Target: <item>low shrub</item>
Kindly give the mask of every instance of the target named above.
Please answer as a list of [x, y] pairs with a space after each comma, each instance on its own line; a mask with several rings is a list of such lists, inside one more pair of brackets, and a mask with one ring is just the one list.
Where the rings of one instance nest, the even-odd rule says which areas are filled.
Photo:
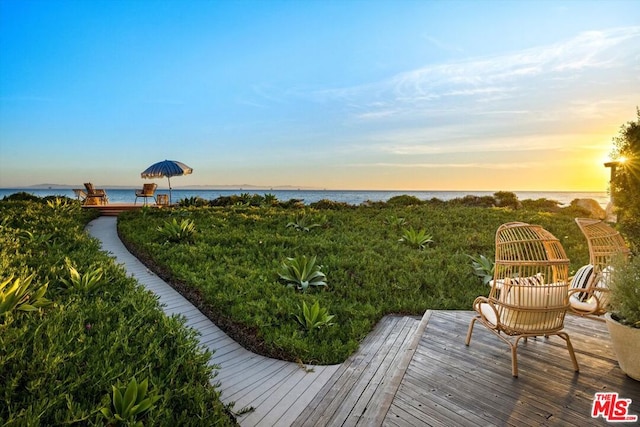
[[386, 203], [389, 206], [397, 207], [408, 206], [417, 206], [423, 203], [420, 199], [414, 196], [408, 195], [401, 195], [395, 196], [390, 198]]

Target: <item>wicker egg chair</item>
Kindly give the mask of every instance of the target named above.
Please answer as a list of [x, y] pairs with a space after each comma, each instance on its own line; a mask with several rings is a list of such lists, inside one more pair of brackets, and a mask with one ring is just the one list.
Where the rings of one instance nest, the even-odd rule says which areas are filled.
[[601, 316], [606, 312], [609, 299], [608, 281], [612, 270], [612, 262], [617, 256], [629, 257], [630, 251], [620, 233], [601, 220], [589, 218], [576, 218], [575, 221], [587, 240], [591, 264], [581, 267], [573, 278], [570, 285], [569, 298], [571, 312], [581, 316], [589, 316], [601, 320], [605, 320]]
[[542, 227], [519, 222], [512, 222], [500, 226], [496, 233], [496, 248], [494, 278], [488, 297], [477, 297], [472, 306], [477, 313], [471, 320], [466, 339], [466, 346], [470, 343], [474, 325], [476, 320], [510, 346], [512, 357], [512, 376], [518, 377], [517, 354], [517, 345], [522, 338], [557, 335], [565, 341], [575, 370], [580, 371], [568, 334], [563, 331], [565, 315], [569, 307], [568, 298], [568, 275], [569, 261], [559, 240]]

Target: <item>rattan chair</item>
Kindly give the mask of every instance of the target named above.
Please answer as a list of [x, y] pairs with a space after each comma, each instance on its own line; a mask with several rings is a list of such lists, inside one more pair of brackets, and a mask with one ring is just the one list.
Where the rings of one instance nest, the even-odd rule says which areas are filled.
[[105, 190], [101, 189], [95, 189], [92, 183], [83, 183], [87, 191], [87, 195], [84, 202], [85, 205], [101, 205], [108, 204], [108, 197]]
[[148, 184], [143, 184], [143, 189], [141, 190], [136, 190], [135, 194], [136, 198], [134, 202], [134, 206], [137, 202], [137, 198], [141, 197], [144, 198], [144, 205], [147, 205], [147, 198], [151, 197], [152, 198], [156, 201], [155, 196], [155, 191], [157, 187], [157, 184], [153, 183], [146, 183]]
[[604, 320], [600, 317], [606, 312], [609, 299], [608, 281], [612, 270], [612, 261], [618, 256], [629, 257], [630, 251], [620, 233], [604, 222], [600, 220], [588, 218], [576, 218], [575, 221], [587, 240], [590, 258], [590, 264], [581, 268], [572, 281], [569, 293], [569, 300], [572, 313], [582, 316], [588, 316]]
[[470, 323], [466, 339], [466, 346], [470, 343], [475, 322], [479, 322], [510, 346], [512, 358], [512, 376], [518, 377], [517, 354], [517, 345], [522, 338], [557, 335], [565, 341], [573, 364], [574, 369], [577, 373], [579, 369], [568, 333], [563, 332], [565, 315], [568, 309], [568, 275], [569, 261], [559, 240], [542, 227], [519, 222], [512, 222], [500, 226], [496, 233], [496, 248], [494, 278], [488, 297], [477, 297], [472, 306], [477, 313]]

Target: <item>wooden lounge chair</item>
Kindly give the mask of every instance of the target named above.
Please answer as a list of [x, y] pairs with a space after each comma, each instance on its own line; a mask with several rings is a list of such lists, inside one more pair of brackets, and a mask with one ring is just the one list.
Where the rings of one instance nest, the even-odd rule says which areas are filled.
[[77, 200], [84, 202], [87, 196], [87, 193], [82, 189], [73, 189], [73, 191], [76, 196]]
[[579, 369], [568, 334], [563, 331], [565, 314], [569, 308], [568, 297], [568, 275], [569, 261], [559, 240], [542, 227], [519, 222], [514, 222], [501, 225], [496, 232], [496, 248], [494, 278], [488, 297], [477, 297], [472, 306], [477, 313], [470, 323], [465, 343], [469, 346], [475, 322], [479, 322], [511, 347], [512, 359], [512, 376], [518, 377], [517, 354], [517, 345], [522, 338], [557, 335], [565, 341], [573, 364], [574, 369], [577, 373]]
[[134, 206], [137, 202], [137, 198], [141, 197], [144, 198], [144, 205], [147, 205], [147, 198], [152, 197], [156, 202], [155, 195], [155, 191], [157, 187], [157, 184], [153, 183], [146, 183], [148, 184], [143, 184], [143, 189], [141, 190], [136, 190], [135, 194], [136, 196], [136, 200], [135, 198]]
[[87, 191], [87, 195], [84, 202], [85, 205], [103, 205], [108, 203], [108, 198], [105, 190], [101, 189], [95, 189], [92, 183], [83, 183]]
[[572, 313], [582, 316], [589, 316], [601, 320], [605, 320], [601, 317], [607, 310], [609, 296], [608, 281], [613, 259], [618, 256], [626, 257], [630, 256], [630, 251], [620, 233], [601, 220], [586, 218], [576, 218], [575, 221], [587, 240], [590, 258], [590, 263], [580, 268], [571, 281], [569, 293], [570, 308]]

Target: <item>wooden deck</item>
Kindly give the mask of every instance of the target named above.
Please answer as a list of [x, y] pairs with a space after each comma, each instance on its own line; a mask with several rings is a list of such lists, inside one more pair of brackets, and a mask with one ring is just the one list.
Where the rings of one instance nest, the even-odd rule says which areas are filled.
[[436, 311], [432, 315], [383, 422], [387, 426], [466, 426], [491, 425], [536, 426], [545, 425], [568, 426], [596, 426], [607, 425], [603, 418], [591, 419], [592, 402], [596, 392], [618, 392], [621, 398], [632, 399], [631, 414], [640, 415], [640, 383], [629, 378], [620, 371], [614, 356], [605, 323], [596, 320], [567, 316], [564, 329], [569, 333], [580, 367], [580, 373], [574, 373], [567, 350], [562, 340], [557, 337], [534, 339], [520, 345], [518, 350], [519, 378], [511, 377], [510, 354], [509, 347], [481, 326], [476, 325], [470, 346], [466, 347], [464, 342], [469, 322], [473, 314], [465, 311]]
[[244, 349], [227, 336], [195, 307], [132, 256], [121, 243], [115, 230], [116, 218], [102, 217], [91, 222], [88, 229], [130, 274], [151, 291], [157, 294], [167, 314], [184, 314], [188, 325], [200, 332], [202, 345], [215, 351], [211, 361], [221, 367], [214, 382], [219, 382], [223, 402], [236, 402], [235, 410], [250, 406], [255, 410], [238, 418], [241, 426], [409, 426], [544, 425], [571, 426], [608, 425], [602, 418], [591, 419], [591, 406], [595, 392], [618, 392], [621, 398], [632, 399], [630, 414], [640, 415], [640, 383], [625, 376], [617, 366], [604, 322], [568, 316], [566, 322], [580, 367], [580, 373], [574, 373], [564, 342], [557, 338], [531, 340], [519, 346], [519, 379], [511, 376], [510, 350], [504, 343], [480, 325], [476, 325], [470, 347], [465, 347], [464, 340], [469, 322], [473, 314], [469, 311], [427, 311], [422, 319], [404, 316], [386, 316], [362, 343], [358, 352], [341, 365], [301, 367], [295, 364], [259, 356]]
[[429, 318], [427, 313], [422, 319], [405, 316], [385, 316], [362, 343], [358, 351], [347, 360], [317, 394], [315, 399], [302, 413], [292, 425], [296, 426], [380, 425], [390, 405], [402, 377], [412, 357], [418, 342], [416, 338], [421, 336]]
[[[141, 209], [145, 206], [142, 201], [139, 203], [110, 203], [103, 205], [83, 205], [82, 208], [85, 209], [98, 210], [101, 216], [116, 216], [123, 212], [132, 210], [136, 210]], [[151, 208], [162, 208], [163, 206], [150, 203], [147, 206]]]

